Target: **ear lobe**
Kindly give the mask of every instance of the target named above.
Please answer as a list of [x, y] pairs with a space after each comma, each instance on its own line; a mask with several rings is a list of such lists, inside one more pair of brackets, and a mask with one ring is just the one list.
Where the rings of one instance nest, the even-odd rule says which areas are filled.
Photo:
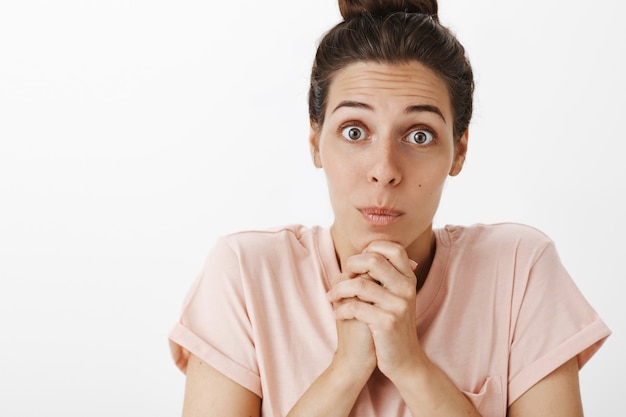
[[468, 141], [468, 130], [466, 130], [456, 144], [455, 149], [455, 153], [454, 160], [451, 167], [449, 174], [450, 176], [454, 176], [458, 175], [461, 171], [464, 164], [467, 151]]
[[457, 155], [451, 169], [449, 173], [450, 176], [457, 176], [461, 171], [465, 160], [465, 156], [463, 155]]
[[312, 122], [311, 124], [309, 139], [310, 149], [314, 165], [317, 168], [322, 168], [321, 158], [319, 152], [319, 130]]
[[319, 154], [319, 150], [317, 149], [312, 149], [312, 155], [314, 166], [317, 168], [323, 168]]

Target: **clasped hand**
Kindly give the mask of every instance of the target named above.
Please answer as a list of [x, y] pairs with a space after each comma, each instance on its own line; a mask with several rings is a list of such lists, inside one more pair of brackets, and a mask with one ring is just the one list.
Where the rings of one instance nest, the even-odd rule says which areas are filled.
[[380, 371], [393, 381], [397, 375], [418, 366], [420, 356], [423, 352], [416, 333], [415, 309], [416, 297], [416, 277], [414, 273], [417, 264], [409, 258], [404, 248], [398, 244], [386, 241], [374, 241], [361, 253], [350, 257], [347, 261], [343, 272], [335, 281], [327, 296], [332, 303], [337, 324], [338, 344], [336, 356], [351, 363], [354, 367], [369, 368], [369, 373], [377, 366]]

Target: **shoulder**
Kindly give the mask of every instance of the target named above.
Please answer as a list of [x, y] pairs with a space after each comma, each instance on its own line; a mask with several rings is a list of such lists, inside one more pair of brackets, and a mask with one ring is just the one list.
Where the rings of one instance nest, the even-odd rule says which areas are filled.
[[550, 243], [551, 239], [542, 231], [529, 225], [518, 223], [506, 223], [484, 224], [479, 223], [468, 226], [448, 225], [441, 229], [441, 235], [447, 243], [453, 243], [469, 241], [476, 242], [494, 243], [498, 244], [501, 243], [522, 241], [540, 244]]
[[443, 245], [451, 247], [456, 251], [468, 251], [472, 253], [481, 252], [492, 253], [513, 252], [518, 255], [525, 254], [535, 257], [539, 256], [546, 248], [553, 246], [553, 241], [542, 231], [529, 225], [517, 223], [498, 223], [494, 224], [476, 224], [469, 226], [448, 225], [439, 231], [440, 240]]
[[216, 280], [233, 282], [233, 286], [238, 287], [242, 281], [247, 281], [257, 279], [264, 274], [268, 274], [273, 271], [291, 270], [295, 264], [299, 264], [315, 262], [319, 259], [318, 241], [326, 230], [320, 227], [307, 227], [299, 225], [289, 225], [280, 227], [255, 230], [246, 230], [224, 235], [218, 238], [214, 243], [206, 258], [201, 275], [204, 276], [204, 280], [213, 282]]
[[310, 227], [296, 224], [264, 229], [253, 229], [240, 231], [223, 236], [218, 241], [218, 245], [222, 245], [226, 246], [235, 253], [239, 255], [244, 255], [248, 258], [255, 255], [259, 256], [268, 256], [274, 253], [279, 254], [283, 254], [290, 251], [313, 251], [317, 248], [319, 237], [323, 229], [318, 226], [314, 226]]

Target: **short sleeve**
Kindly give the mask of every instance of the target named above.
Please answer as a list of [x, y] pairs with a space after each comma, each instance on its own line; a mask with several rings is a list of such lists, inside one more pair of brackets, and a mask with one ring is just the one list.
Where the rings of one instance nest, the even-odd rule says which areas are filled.
[[509, 406], [531, 387], [568, 360], [577, 356], [579, 368], [583, 366], [600, 347], [611, 332], [583, 296], [561, 263], [554, 244], [550, 241], [533, 257], [536, 259], [527, 275], [527, 279], [516, 278], [514, 293], [512, 333], [509, 361]]
[[243, 285], [239, 258], [224, 238], [218, 240], [209, 254], [201, 272], [192, 286], [184, 301], [181, 317], [170, 333], [169, 340], [173, 358], [179, 368], [185, 373], [190, 352], [229, 378], [261, 397], [261, 386], [250, 322], [247, 309], [246, 296]]

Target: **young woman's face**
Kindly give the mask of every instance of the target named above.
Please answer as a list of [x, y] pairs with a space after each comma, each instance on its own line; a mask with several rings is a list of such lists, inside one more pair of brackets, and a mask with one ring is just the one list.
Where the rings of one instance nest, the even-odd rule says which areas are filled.
[[388, 240], [403, 244], [409, 254], [432, 239], [432, 223], [447, 176], [458, 174], [463, 164], [467, 142], [466, 134], [456, 143], [453, 137], [453, 118], [448, 91], [444, 82], [433, 72], [418, 62], [395, 65], [372, 63], [354, 63], [339, 72], [331, 84], [328, 97], [324, 123], [321, 129], [312, 128], [310, 139], [316, 166], [323, 168], [327, 177], [331, 202], [335, 216], [333, 235], [339, 256], [343, 258], [361, 252], [372, 240]]

